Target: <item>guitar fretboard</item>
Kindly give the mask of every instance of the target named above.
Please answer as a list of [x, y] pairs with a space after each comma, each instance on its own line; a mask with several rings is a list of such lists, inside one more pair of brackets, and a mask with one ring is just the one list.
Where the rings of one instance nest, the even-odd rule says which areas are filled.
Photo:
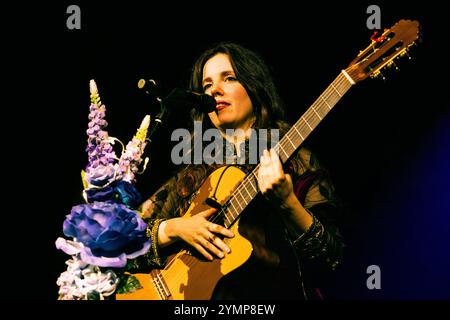
[[[354, 83], [345, 71], [342, 71], [336, 78], [282, 138], [274, 147], [282, 162], [285, 163], [289, 158], [300, 146], [303, 142], [332, 109], [340, 99], [350, 88]], [[232, 225], [247, 206], [259, 192], [257, 178], [259, 167], [259, 163], [244, 179], [236, 189], [223, 207], [219, 213], [224, 215], [224, 225], [227, 229]]]

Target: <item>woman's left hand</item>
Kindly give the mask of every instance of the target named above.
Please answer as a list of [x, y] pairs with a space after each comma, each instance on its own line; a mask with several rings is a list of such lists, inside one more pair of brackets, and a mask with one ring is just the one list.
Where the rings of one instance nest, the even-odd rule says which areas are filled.
[[271, 201], [283, 208], [289, 208], [295, 195], [293, 191], [293, 184], [290, 175], [284, 173], [280, 160], [274, 149], [270, 149], [270, 152], [265, 149], [260, 161], [260, 168], [258, 172], [258, 185], [263, 195]]

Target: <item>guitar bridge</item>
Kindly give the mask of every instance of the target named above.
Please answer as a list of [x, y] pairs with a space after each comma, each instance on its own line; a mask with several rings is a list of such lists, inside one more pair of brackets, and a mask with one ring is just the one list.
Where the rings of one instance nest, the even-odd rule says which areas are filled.
[[164, 280], [164, 279], [159, 270], [153, 270], [151, 273], [153, 277], [152, 281], [154, 286], [158, 293], [158, 294], [162, 300], [167, 300], [171, 295], [171, 294]]

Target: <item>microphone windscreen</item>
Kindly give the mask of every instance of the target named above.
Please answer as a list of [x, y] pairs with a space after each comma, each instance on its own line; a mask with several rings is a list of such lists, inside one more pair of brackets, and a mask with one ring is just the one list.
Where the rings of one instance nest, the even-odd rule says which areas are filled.
[[201, 101], [201, 107], [200, 107], [202, 112], [208, 113], [212, 112], [216, 110], [216, 101], [212, 96], [205, 94], [203, 94], [199, 96]]
[[151, 79], [148, 80], [142, 79], [141, 78], [138, 82], [138, 88], [145, 91], [148, 94], [153, 96], [160, 97], [161, 89], [157, 82], [155, 80]]
[[175, 108], [180, 107], [194, 108], [201, 112], [208, 113], [214, 111], [216, 106], [216, 102], [214, 98], [208, 95], [204, 94], [196, 93], [185, 89], [175, 88], [165, 99], [164, 97], [164, 102], [168, 105]]

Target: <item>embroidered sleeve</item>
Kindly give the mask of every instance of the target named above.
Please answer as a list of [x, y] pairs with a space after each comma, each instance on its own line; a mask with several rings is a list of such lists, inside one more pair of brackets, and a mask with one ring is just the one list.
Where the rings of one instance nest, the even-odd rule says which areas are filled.
[[328, 269], [334, 270], [341, 264], [342, 260], [343, 247], [342, 240], [339, 234], [333, 232], [335, 231], [333, 227], [325, 227], [316, 216], [312, 213], [313, 222], [309, 229], [292, 242], [295, 249], [301, 257], [310, 261], [319, 263]]
[[162, 268], [167, 260], [167, 256], [160, 252], [158, 244], [158, 231], [160, 225], [163, 221], [177, 216], [179, 211], [179, 206], [177, 193], [176, 189], [177, 177], [175, 176], [170, 179], [156, 192], [146, 201], [141, 205], [140, 210], [142, 213], [142, 217], [147, 224], [146, 234], [152, 241], [151, 249], [144, 255], [133, 260], [133, 265], [129, 266], [132, 271], [136, 272], [140, 270], [147, 270], [153, 268]]
[[152, 246], [150, 252], [149, 250], [149, 255], [148, 259], [150, 260], [152, 264], [158, 267], [162, 267], [164, 266], [166, 261], [166, 257], [162, 257], [159, 253], [158, 238], [158, 232], [160, 224], [167, 219], [163, 218], [161, 219], [157, 219], [153, 220], [148, 224], [147, 231], [147, 235], [152, 241]]
[[294, 187], [294, 192], [306, 210], [310, 213], [313, 218], [313, 223], [306, 232], [300, 234], [290, 235], [291, 240], [294, 247], [299, 256], [315, 265], [325, 268], [329, 270], [334, 270], [341, 264], [344, 245], [342, 237], [339, 230], [340, 221], [342, 217], [342, 211], [340, 202], [335, 193], [333, 185], [326, 170], [322, 168], [314, 155], [308, 150], [302, 147], [290, 165], [290, 172], [295, 180]]
[[167, 260], [167, 256], [163, 254], [160, 254], [158, 245], [157, 241], [158, 237], [158, 231], [160, 223], [167, 219], [153, 219], [148, 222], [146, 233], [148, 237], [152, 239], [152, 244], [150, 250], [145, 254], [130, 261], [128, 266], [128, 270], [135, 273], [138, 272], [147, 272], [151, 269], [158, 268], [163, 268], [165, 265]]

